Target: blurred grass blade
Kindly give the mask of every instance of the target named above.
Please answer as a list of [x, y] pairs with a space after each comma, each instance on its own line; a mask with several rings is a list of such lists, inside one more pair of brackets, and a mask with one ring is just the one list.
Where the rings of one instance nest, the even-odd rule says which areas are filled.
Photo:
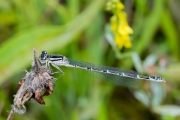
[[77, 15], [80, 9], [80, 0], [68, 0], [67, 2], [69, 10], [70, 10], [71, 16], [73, 18]]
[[174, 21], [173, 21], [171, 16], [169, 12], [168, 11], [169, 10], [164, 11], [163, 13], [161, 25], [163, 31], [165, 36], [166, 36], [169, 47], [170, 50], [174, 57], [176, 57], [178, 59], [180, 58], [180, 54], [179, 50], [180, 52], [179, 45], [180, 43], [178, 38], [178, 34], [177, 30], [178, 31], [176, 27], [175, 26]]
[[53, 9], [58, 13], [58, 17], [56, 17], [62, 19], [62, 23], [68, 23], [71, 19], [72, 18], [70, 14], [68, 9], [63, 5], [62, 4], [58, 4], [58, 1], [46, 1], [46, 4]]
[[164, 8], [163, 10], [164, 2], [164, 0], [156, 0], [158, 1], [154, 1], [154, 8], [150, 15], [147, 17], [145, 21], [146, 21], [144, 25], [145, 27], [143, 28], [145, 28], [142, 32], [141, 34], [142, 36], [137, 42], [135, 50], [136, 51], [140, 54], [143, 54], [141, 53], [145, 50], [143, 49], [146, 49], [153, 37], [155, 33], [158, 28], [158, 26], [160, 23], [161, 17], [164, 11], [163, 12]]

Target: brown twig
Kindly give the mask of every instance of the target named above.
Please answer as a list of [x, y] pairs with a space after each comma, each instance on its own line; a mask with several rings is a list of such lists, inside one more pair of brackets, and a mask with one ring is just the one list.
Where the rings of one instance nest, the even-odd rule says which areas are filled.
[[13, 109], [12, 109], [9, 114], [7, 120], [12, 120], [13, 119], [14, 111]]

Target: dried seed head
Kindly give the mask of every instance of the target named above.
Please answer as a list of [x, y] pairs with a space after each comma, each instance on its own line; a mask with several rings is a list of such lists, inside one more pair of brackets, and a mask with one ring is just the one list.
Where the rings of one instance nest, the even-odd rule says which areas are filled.
[[32, 69], [30, 72], [26, 72], [26, 73], [25, 77], [21, 79], [21, 80], [18, 84], [18, 91], [14, 97], [14, 104], [12, 105], [12, 109], [16, 112], [20, 114], [24, 114], [26, 111], [25, 102], [26, 102], [33, 98], [34, 99], [39, 103], [41, 104], [45, 104], [45, 102], [43, 99], [44, 96], [48, 96], [48, 95], [52, 94], [54, 86], [55, 86], [53, 80], [53, 74], [51, 70], [47, 69], [45, 65], [41, 64], [41, 63], [36, 57], [36, 53], [34, 49], [34, 60], [32, 64]]

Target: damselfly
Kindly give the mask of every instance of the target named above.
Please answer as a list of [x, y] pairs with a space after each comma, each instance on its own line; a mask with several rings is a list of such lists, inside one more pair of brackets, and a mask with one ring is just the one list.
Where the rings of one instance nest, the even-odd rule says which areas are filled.
[[147, 80], [157, 82], [165, 82], [163, 78], [158, 76], [144, 76], [137, 73], [131, 70], [124, 70], [112, 67], [102, 66], [95, 65], [90, 63], [80, 61], [72, 60], [61, 55], [48, 55], [46, 51], [42, 51], [41, 55], [39, 57], [42, 63], [46, 63], [46, 67], [50, 68], [50, 64], [56, 68], [63, 73], [65, 73], [57, 66], [63, 66], [77, 68], [83, 69], [91, 72], [95, 76], [99, 78], [107, 81], [116, 84], [124, 86], [133, 86], [138, 84], [139, 82], [139, 80]]

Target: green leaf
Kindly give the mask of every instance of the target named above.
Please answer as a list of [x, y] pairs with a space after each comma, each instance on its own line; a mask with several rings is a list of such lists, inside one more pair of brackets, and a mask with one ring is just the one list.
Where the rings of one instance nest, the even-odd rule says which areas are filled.
[[153, 108], [154, 112], [155, 112], [161, 115], [167, 115], [174, 116], [175, 117], [180, 115], [180, 107], [175, 105], [161, 105], [163, 106], [158, 106]]

